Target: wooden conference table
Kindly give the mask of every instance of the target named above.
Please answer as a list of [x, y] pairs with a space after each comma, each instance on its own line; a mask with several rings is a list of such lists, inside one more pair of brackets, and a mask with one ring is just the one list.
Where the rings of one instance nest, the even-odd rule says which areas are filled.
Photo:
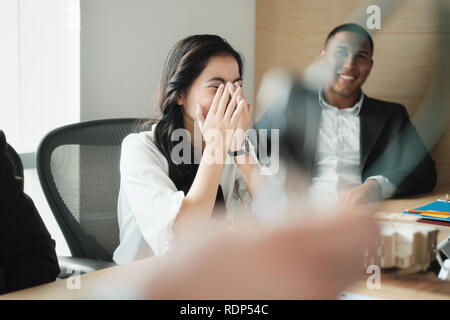
[[[128, 264], [101, 270], [83, 275], [79, 278], [80, 288], [69, 289], [66, 279], [0, 296], [0, 299], [93, 299], [102, 298], [125, 299], [134, 297], [131, 288], [133, 281], [139, 281], [139, 275], [144, 270], [152, 270], [162, 260], [150, 258]], [[366, 282], [370, 275], [363, 275], [360, 280], [345, 291], [348, 292], [376, 298], [389, 299], [450, 299], [450, 281], [440, 281], [434, 272], [419, 273], [408, 275], [402, 274], [398, 271], [381, 271], [381, 289], [368, 289]], [[428, 195], [403, 199], [389, 200], [382, 203], [378, 212], [384, 213], [399, 212], [426, 204], [435, 200], [439, 197], [444, 200], [445, 193], [435, 192]], [[450, 235], [450, 227], [439, 227], [438, 242], [443, 240], [446, 236]]]

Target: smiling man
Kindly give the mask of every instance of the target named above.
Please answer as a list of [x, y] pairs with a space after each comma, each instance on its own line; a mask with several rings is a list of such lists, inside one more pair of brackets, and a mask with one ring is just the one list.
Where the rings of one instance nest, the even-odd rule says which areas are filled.
[[[313, 139], [312, 147], [305, 152], [309, 157], [305, 167], [309, 170], [311, 181], [309, 192], [312, 203], [330, 205], [334, 204], [339, 200], [353, 204], [369, 202], [384, 198], [398, 197], [431, 191], [436, 183], [436, 172], [435, 165], [409, 118], [407, 111], [402, 105], [371, 98], [364, 94], [362, 87], [369, 75], [374, 64], [373, 56], [374, 44], [370, 35], [363, 27], [349, 22], [334, 28], [327, 37], [319, 58], [322, 71], [323, 84], [322, 89], [303, 100], [298, 98], [295, 108], [299, 109], [298, 126], [303, 128], [304, 136], [297, 139]], [[270, 129], [277, 128], [275, 119], [280, 109], [274, 105], [255, 126], [258, 129]], [[308, 145], [304, 142], [298, 146]]]
[[353, 24], [346, 24], [335, 28], [328, 36], [324, 47], [320, 53], [320, 60], [325, 72], [325, 87], [324, 94], [328, 103], [339, 109], [343, 109], [350, 108], [356, 104], [362, 96], [361, 88], [369, 75], [373, 65], [373, 61], [372, 57], [373, 51], [373, 42], [371, 37], [363, 28]]

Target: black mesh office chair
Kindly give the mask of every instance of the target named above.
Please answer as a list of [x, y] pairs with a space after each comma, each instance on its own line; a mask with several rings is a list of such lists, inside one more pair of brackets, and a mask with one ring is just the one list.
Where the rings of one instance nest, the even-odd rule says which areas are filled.
[[11, 163], [12, 163], [14, 176], [17, 178], [15, 179], [21, 180], [22, 184], [21, 183], [22, 190], [23, 192], [24, 184], [24, 171], [22, 162], [20, 157], [12, 146], [8, 144], [7, 147], [7, 155]]
[[62, 127], [54, 130], [46, 135], [39, 145], [36, 157], [37, 172], [46, 198], [67, 242], [73, 258], [60, 257], [60, 266], [70, 268], [74, 265], [83, 273], [114, 265], [112, 261], [112, 255], [119, 242], [119, 234], [117, 218], [117, 203], [120, 180], [119, 163], [122, 139], [134, 130], [140, 120], [139, 119], [114, 119], [83, 122]]

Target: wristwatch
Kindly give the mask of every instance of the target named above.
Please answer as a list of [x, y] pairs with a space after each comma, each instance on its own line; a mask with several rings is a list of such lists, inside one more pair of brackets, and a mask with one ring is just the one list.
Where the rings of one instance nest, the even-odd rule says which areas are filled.
[[250, 148], [249, 143], [246, 137], [244, 141], [244, 142], [241, 148], [241, 149], [234, 151], [228, 150], [228, 155], [232, 157], [235, 157], [244, 154], [248, 155], [250, 152]]

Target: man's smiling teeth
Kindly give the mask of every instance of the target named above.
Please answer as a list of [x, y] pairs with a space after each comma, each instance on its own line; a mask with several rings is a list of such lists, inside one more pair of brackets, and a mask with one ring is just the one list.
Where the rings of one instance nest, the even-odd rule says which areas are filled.
[[356, 77], [342, 74], [339, 74], [338, 76], [343, 79], [346, 80], [352, 80], [356, 79]]

